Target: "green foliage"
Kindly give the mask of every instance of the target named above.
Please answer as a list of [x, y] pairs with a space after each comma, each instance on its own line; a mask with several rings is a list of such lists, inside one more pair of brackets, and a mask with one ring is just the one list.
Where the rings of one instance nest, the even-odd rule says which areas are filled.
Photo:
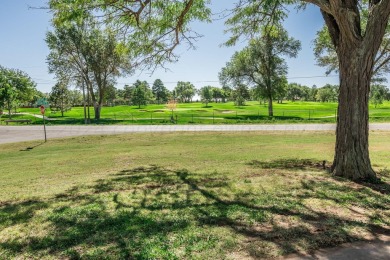
[[138, 80], [136, 81], [138, 82], [134, 83], [134, 86], [132, 94], [132, 102], [133, 104], [138, 106], [138, 108], [141, 108], [142, 105], [147, 105], [152, 99], [153, 95], [151, 91], [147, 82], [145, 81], [142, 82]]
[[223, 89], [216, 87], [208, 86], [210, 87], [212, 99], [214, 99], [214, 102], [222, 101], [225, 97], [225, 94]]
[[223, 85], [222, 88], [222, 97], [221, 95], [222, 102], [226, 102], [232, 100], [232, 90], [233, 92], [232, 88], [226, 85]]
[[132, 97], [132, 96], [134, 89], [134, 85], [130, 86], [131, 85], [125, 85], [124, 87], [123, 96], [124, 100], [128, 103], [126, 104], [130, 104]]
[[280, 22], [287, 17], [287, 10], [284, 5], [286, 5], [294, 3], [299, 1], [291, 0], [275, 1], [269, 0], [261, 1], [243, 0], [238, 2], [232, 12], [232, 16], [224, 23], [227, 27], [226, 32], [230, 34], [231, 38], [224, 45], [231, 46], [235, 45], [240, 38], [244, 37], [248, 39], [252, 39], [260, 34], [267, 34], [274, 29], [271, 28], [280, 27]]
[[232, 95], [236, 106], [243, 106], [245, 105], [245, 101], [249, 100], [250, 98], [249, 88], [246, 85], [242, 84], [238, 84], [233, 91]]
[[[253, 124], [264, 123], [268, 124], [293, 123], [335, 123], [336, 117], [336, 111], [338, 104], [334, 102], [306, 102], [298, 100], [293, 102], [284, 100], [282, 102], [274, 103], [274, 120], [269, 120], [267, 107], [261, 104], [257, 101], [245, 101], [245, 106], [237, 107], [233, 101], [213, 103], [212, 106], [205, 107], [204, 103], [199, 102], [185, 103], [181, 103], [176, 105], [173, 113], [178, 124], [187, 124], [192, 121], [195, 124]], [[113, 107], [104, 107], [100, 121], [93, 120], [93, 123], [104, 124], [169, 124], [172, 112], [166, 104], [157, 105], [151, 102], [141, 109], [136, 106], [120, 105]], [[83, 117], [83, 107], [73, 107], [72, 110], [67, 112], [64, 117], [57, 113], [49, 113], [47, 114], [51, 119], [49, 123], [54, 125], [71, 124], [84, 124]], [[374, 104], [370, 103], [369, 116], [370, 122], [390, 122], [390, 101], [383, 101], [381, 107], [375, 108]], [[23, 113], [34, 114], [40, 111], [35, 108], [19, 108], [19, 111]], [[34, 123], [41, 124], [40, 119], [31, 117], [25, 119], [33, 119]], [[93, 118], [94, 112], [92, 109], [91, 115]]]
[[339, 87], [340, 86], [327, 84], [323, 87], [319, 89], [318, 89], [316, 97], [317, 99], [318, 100], [322, 102], [336, 102], [337, 100], [339, 89]]
[[62, 116], [64, 116], [64, 112], [70, 111], [72, 106], [71, 101], [71, 93], [66, 84], [60, 82], [53, 86], [53, 87], [49, 98], [51, 110], [57, 109], [56, 110], [61, 112]]
[[170, 93], [168, 89], [164, 86], [163, 82], [159, 79], [156, 79], [153, 84], [152, 88], [152, 92], [157, 102], [157, 104], [167, 103], [170, 97]]
[[[317, 61], [317, 65], [327, 68], [326, 73], [328, 75], [333, 72], [338, 72], [339, 66], [339, 62], [336, 50], [329, 34], [328, 28], [325, 24], [319, 32], [318, 30], [316, 39], [314, 41], [314, 54]], [[374, 65], [372, 82], [376, 83], [386, 81], [385, 76], [390, 70], [390, 47], [390, 25], [388, 25], [386, 31], [385, 35], [383, 39]], [[362, 22], [363, 30], [365, 30], [367, 23], [368, 17], [370, 13], [368, 9], [367, 3], [361, 4], [361, 18]]]
[[70, 103], [72, 107], [76, 106], [80, 106], [83, 105], [83, 96], [81, 92], [79, 90], [75, 89], [73, 90], [69, 90], [69, 93]]
[[131, 73], [132, 66], [130, 62], [129, 52], [118, 39], [118, 36], [108, 27], [99, 27], [95, 21], [90, 19], [85, 19], [81, 23], [69, 22], [64, 25], [60, 25], [56, 26], [53, 32], [47, 32], [46, 41], [50, 50], [47, 60], [49, 65], [49, 72], [54, 73], [58, 79], [86, 86], [88, 92], [94, 105], [96, 119], [100, 118], [100, 109], [106, 97], [106, 91], [114, 85], [116, 78]]
[[289, 83], [286, 90], [286, 98], [287, 100], [291, 100], [293, 102], [297, 100], [301, 100], [302, 101], [307, 100], [306, 97], [308, 93], [307, 89], [306, 89], [307, 87], [297, 83]]
[[106, 89], [104, 97], [104, 102], [109, 106], [114, 106], [116, 101], [118, 92], [114, 85], [110, 85], [112, 86], [108, 86]]
[[209, 102], [212, 100], [214, 92], [214, 88], [211, 86], [205, 86], [201, 88], [199, 92], [201, 99], [202, 103], [204, 103], [207, 108]]
[[175, 98], [178, 98], [179, 102], [184, 103], [190, 103], [195, 95], [196, 91], [195, 87], [192, 83], [179, 81], [177, 84], [178, 85], [174, 88]]
[[4, 109], [8, 110], [9, 117], [11, 118], [11, 110], [23, 104], [31, 104], [36, 96], [37, 94], [36, 85], [30, 77], [24, 72], [19, 70], [9, 69], [0, 66], [0, 109]]
[[195, 21], [201, 21], [206, 22], [210, 21], [211, 12], [207, 5], [209, 4], [210, 0], [194, 0], [188, 1], [180, 0], [168, 1], [164, 0], [142, 1], [131, 1], [115, 0], [111, 1], [101, 0], [74, 0], [70, 1], [56, 0], [50, 0], [49, 5], [54, 15], [54, 23], [56, 26], [61, 25], [66, 25], [72, 22], [79, 22], [84, 20], [88, 17], [95, 16], [99, 18], [109, 26], [116, 29], [118, 33], [123, 35], [126, 40], [124, 44], [129, 51], [134, 66], [146, 68], [154, 68], [167, 62], [177, 61], [178, 57], [173, 51], [180, 43], [189, 43], [192, 47], [192, 40], [200, 36], [190, 30], [189, 24]]
[[373, 85], [372, 87], [371, 85], [370, 95], [370, 99], [371, 103], [375, 106], [375, 108], [379, 105], [383, 104], [383, 102], [390, 92], [388, 88], [386, 86], [380, 85]]
[[272, 27], [274, 28], [264, 28], [260, 37], [251, 40], [248, 46], [241, 51], [235, 53], [231, 59], [222, 70], [219, 75], [220, 80], [223, 85], [233, 85], [244, 83], [255, 88], [254, 94], [258, 95], [254, 99], [266, 99], [271, 103], [270, 116], [272, 116], [272, 101], [277, 95], [279, 99], [285, 92], [287, 69], [287, 65], [282, 56], [295, 57], [300, 48], [300, 42], [289, 37], [286, 31], [281, 28]]
[[[272, 86], [274, 94], [273, 95], [273, 99], [277, 99], [279, 103], [282, 103], [284, 98], [286, 97], [287, 93], [288, 82], [286, 77], [284, 76], [283, 76], [279, 78], [275, 85]], [[262, 95], [261, 93], [257, 93], [257, 98], [262, 97]]]
[[317, 32], [317, 36], [315, 40], [314, 41], [314, 55], [317, 61], [317, 65], [318, 65], [322, 67], [326, 67], [326, 74], [329, 75], [330, 73], [338, 71], [338, 58], [329, 34], [328, 30], [326, 26], [324, 26], [321, 30]]

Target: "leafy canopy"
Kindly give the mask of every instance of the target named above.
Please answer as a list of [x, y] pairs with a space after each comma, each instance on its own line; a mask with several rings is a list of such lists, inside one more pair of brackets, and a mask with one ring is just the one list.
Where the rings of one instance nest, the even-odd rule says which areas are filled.
[[170, 1], [162, 0], [137, 0], [133, 1], [117, 0], [50, 0], [49, 5], [54, 14], [53, 23], [57, 25], [63, 25], [73, 21], [79, 22], [88, 17], [94, 16], [98, 17], [107, 25], [115, 29], [116, 33], [121, 35], [131, 53], [135, 65], [148, 68], [159, 66], [163, 66], [165, 62], [171, 62], [176, 61], [179, 57], [172, 51], [181, 43], [185, 43], [193, 47], [193, 40], [201, 36], [190, 29], [191, 22], [196, 21], [200, 21], [209, 22], [211, 13], [208, 5], [210, 0], [174, 0]]

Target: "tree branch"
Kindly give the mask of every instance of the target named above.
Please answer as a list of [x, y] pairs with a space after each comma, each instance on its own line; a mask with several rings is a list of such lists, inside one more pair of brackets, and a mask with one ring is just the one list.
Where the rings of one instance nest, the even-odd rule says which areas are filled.
[[328, 13], [331, 13], [330, 5], [329, 0], [301, 0], [304, 2], [310, 3], [315, 5], [319, 7], [322, 10]]

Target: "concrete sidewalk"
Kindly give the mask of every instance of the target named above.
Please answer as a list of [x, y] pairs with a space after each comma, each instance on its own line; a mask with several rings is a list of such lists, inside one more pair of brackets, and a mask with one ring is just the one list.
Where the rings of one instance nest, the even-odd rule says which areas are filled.
[[334, 260], [390, 260], [390, 236], [386, 236], [379, 240], [371, 242], [363, 242], [349, 243], [341, 245], [340, 247], [323, 249], [319, 250], [308, 256], [295, 254], [282, 258], [283, 259], [295, 260], [302, 259]]
[[[335, 131], [335, 124], [278, 124], [258, 125], [252, 124], [254, 125], [86, 125], [57, 125], [53, 126], [49, 125], [46, 127], [48, 139], [74, 136], [93, 135], [100, 135], [144, 132], [206, 132], [204, 131], [227, 132], [256, 131]], [[44, 139], [43, 126], [8, 126], [0, 125], [0, 143], [7, 143], [36, 140]], [[390, 123], [377, 123], [375, 124], [370, 124], [370, 130], [390, 131]]]

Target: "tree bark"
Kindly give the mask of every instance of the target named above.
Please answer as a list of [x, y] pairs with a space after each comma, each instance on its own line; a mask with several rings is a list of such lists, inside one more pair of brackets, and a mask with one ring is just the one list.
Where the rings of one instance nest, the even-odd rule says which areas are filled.
[[361, 29], [360, 11], [358, 7], [358, 1], [351, 0], [345, 1], [337, 1], [303, 0], [319, 6], [337, 53], [339, 62], [340, 86], [338, 114], [336, 136], [335, 156], [331, 170], [335, 176], [341, 176], [353, 180], [376, 180], [376, 175], [371, 166], [368, 147], [369, 125], [368, 102], [371, 78], [373, 73], [374, 62], [386, 29], [390, 13], [390, 0], [374, 1], [369, 1], [369, 9], [370, 13], [365, 30]]
[[95, 103], [94, 105], [95, 119], [98, 120], [100, 119], [101, 113], [101, 106], [102, 108], [101, 104], [99, 104]]
[[346, 45], [340, 46], [338, 52], [344, 55], [339, 55], [340, 71], [340, 87], [336, 138], [335, 155], [332, 167], [332, 173], [336, 176], [341, 176], [353, 180], [376, 180], [376, 175], [371, 166], [368, 141], [369, 131], [369, 110], [368, 108], [370, 84], [373, 64], [373, 57], [376, 55], [369, 55], [363, 53], [361, 47], [354, 47]]

